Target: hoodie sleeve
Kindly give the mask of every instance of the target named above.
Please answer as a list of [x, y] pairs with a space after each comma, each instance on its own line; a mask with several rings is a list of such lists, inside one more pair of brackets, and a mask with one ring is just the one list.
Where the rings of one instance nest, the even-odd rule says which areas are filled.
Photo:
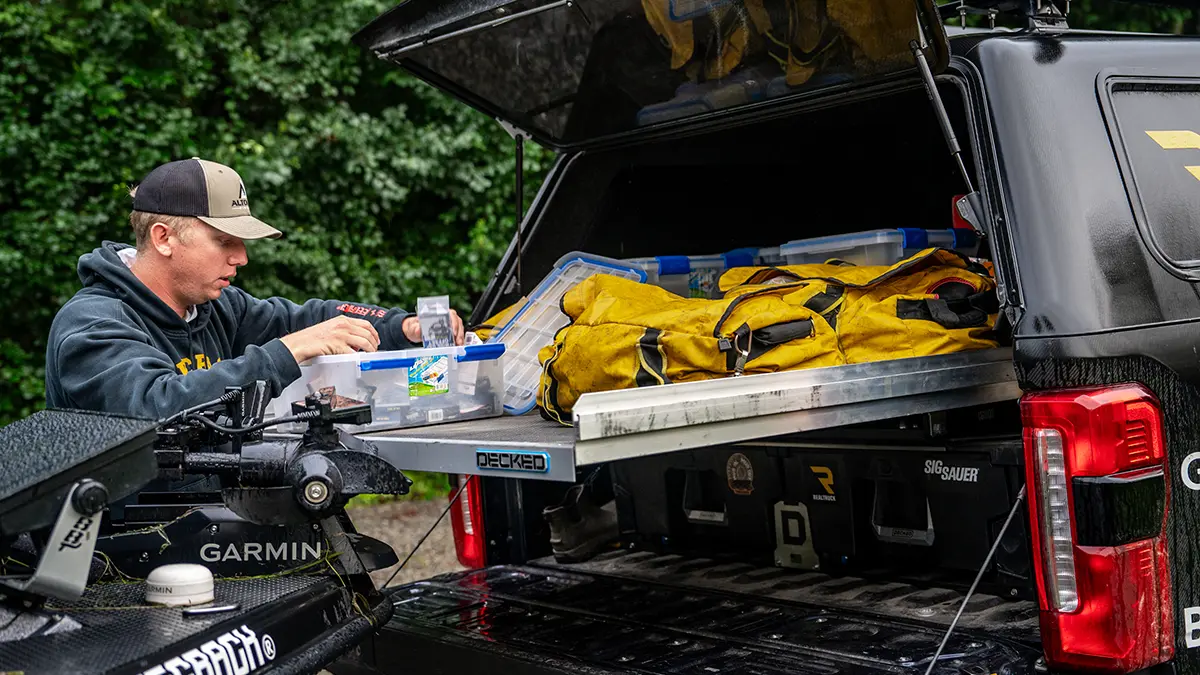
[[419, 347], [420, 343], [413, 343], [406, 338], [401, 328], [404, 319], [415, 314], [398, 308], [392, 309], [344, 301], [312, 299], [300, 305], [281, 297], [258, 299], [240, 289], [231, 288], [225, 291], [234, 290], [242, 307], [233, 349], [238, 351], [279, 338], [341, 315], [365, 320], [371, 323], [380, 335], [380, 350], [398, 350]]
[[266, 380], [275, 396], [301, 375], [300, 368], [286, 346], [276, 338], [260, 346], [248, 346], [241, 357], [221, 361], [204, 370], [194, 370], [185, 376], [178, 374], [168, 355], [151, 345], [141, 332], [116, 320], [104, 319], [63, 339], [56, 353], [59, 387], [74, 407], [154, 419], [160, 419], [222, 396], [227, 386], [241, 386], [256, 380]]

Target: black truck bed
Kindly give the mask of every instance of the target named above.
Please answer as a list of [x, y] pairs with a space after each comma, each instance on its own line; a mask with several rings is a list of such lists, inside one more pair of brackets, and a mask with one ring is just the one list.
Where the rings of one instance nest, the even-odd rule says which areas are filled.
[[[963, 595], [955, 591], [827, 576], [644, 553], [612, 552], [583, 565], [557, 566], [552, 560], [452, 574], [394, 589], [395, 616], [374, 640], [378, 672], [463, 673], [650, 673], [677, 675], [724, 673], [780, 674], [923, 673]], [[1021, 675], [1031, 671], [1038, 656], [1036, 604], [982, 595], [974, 597], [934, 672]], [[365, 672], [334, 667], [334, 673]]]

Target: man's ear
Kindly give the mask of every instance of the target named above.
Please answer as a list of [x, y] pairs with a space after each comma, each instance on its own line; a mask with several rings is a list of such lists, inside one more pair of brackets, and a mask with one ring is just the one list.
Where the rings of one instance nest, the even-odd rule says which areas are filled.
[[178, 238], [174, 236], [174, 230], [168, 225], [161, 222], [154, 222], [149, 229], [149, 243], [159, 254], [165, 257], [171, 257], [175, 246], [178, 242]]

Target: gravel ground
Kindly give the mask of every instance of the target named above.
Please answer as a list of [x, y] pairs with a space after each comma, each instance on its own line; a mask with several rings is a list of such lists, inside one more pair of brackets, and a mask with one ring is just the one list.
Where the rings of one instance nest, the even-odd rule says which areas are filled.
[[[402, 501], [350, 508], [348, 513], [357, 531], [392, 545], [401, 563], [424, 534], [433, 524], [446, 506], [445, 498], [425, 501]], [[449, 512], [418, 550], [390, 585], [397, 585], [463, 569], [457, 561]], [[377, 584], [384, 584], [399, 565], [371, 573]]]
[[[391, 545], [402, 563], [416, 544], [437, 519], [446, 505], [445, 498], [423, 501], [400, 501], [352, 508], [347, 511], [356, 529], [363, 534], [373, 537]], [[462, 569], [457, 560], [449, 512], [390, 585], [398, 585]], [[371, 573], [377, 584], [384, 584], [399, 565], [383, 569]], [[328, 671], [322, 670], [319, 675], [333, 675]]]

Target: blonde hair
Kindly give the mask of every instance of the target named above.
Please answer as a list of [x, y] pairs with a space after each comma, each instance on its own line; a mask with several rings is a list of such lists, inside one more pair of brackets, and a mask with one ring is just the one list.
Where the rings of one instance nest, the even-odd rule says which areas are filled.
[[[154, 223], [160, 222], [171, 228], [181, 240], [186, 240], [188, 232], [193, 224], [194, 218], [185, 216], [177, 216], [153, 213], [134, 210], [129, 215], [130, 223], [135, 235], [135, 245], [138, 252], [143, 251], [148, 243], [150, 231]], [[131, 198], [136, 197], [137, 185], [128, 191]]]

